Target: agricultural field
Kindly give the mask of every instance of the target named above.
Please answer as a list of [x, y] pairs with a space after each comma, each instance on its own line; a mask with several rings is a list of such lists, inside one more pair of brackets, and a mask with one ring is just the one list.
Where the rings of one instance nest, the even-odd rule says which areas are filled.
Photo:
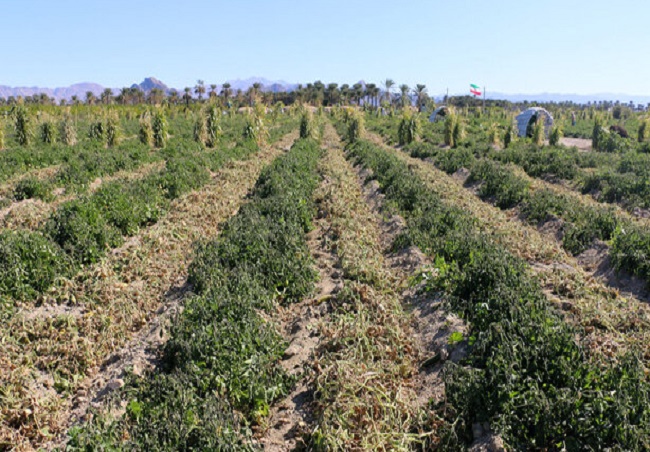
[[650, 450], [650, 140], [647, 119], [634, 112], [579, 111], [574, 125], [570, 110], [557, 106], [548, 138], [537, 122], [528, 139], [515, 136], [512, 112], [501, 107], [452, 109], [441, 122], [428, 123], [428, 115], [403, 108], [290, 106], [225, 109], [209, 102], [181, 106], [26, 106], [1, 109], [0, 156], [0, 450], [452, 450]]

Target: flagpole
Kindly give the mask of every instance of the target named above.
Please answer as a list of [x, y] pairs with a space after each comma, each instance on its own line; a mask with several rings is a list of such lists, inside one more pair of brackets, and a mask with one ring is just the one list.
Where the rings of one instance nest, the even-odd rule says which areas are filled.
[[485, 112], [485, 106], [486, 92], [486, 88], [484, 85], [483, 92], [483, 109]]

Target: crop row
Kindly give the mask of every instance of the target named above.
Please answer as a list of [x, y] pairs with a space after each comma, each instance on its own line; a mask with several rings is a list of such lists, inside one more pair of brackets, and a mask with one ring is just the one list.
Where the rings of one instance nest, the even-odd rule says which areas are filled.
[[[493, 143], [504, 126], [494, 123], [490, 126], [472, 117], [467, 125], [467, 132], [458, 147], [465, 150], [465, 155], [474, 154], [477, 158], [486, 157], [506, 163], [513, 163], [521, 167], [530, 177], [542, 177], [546, 179], [571, 181], [577, 190], [594, 196], [597, 200], [612, 203], [619, 203], [630, 210], [636, 207], [649, 208], [650, 186], [647, 182], [650, 176], [650, 157], [647, 142], [637, 148], [614, 152], [581, 152], [577, 149], [560, 146], [537, 146], [525, 140], [517, 140], [502, 150], [493, 150]], [[417, 151], [421, 157], [435, 157], [446, 152], [437, 146], [444, 141], [444, 123], [426, 123], [421, 128], [420, 134], [425, 142], [432, 144], [416, 143], [410, 146], [412, 151]], [[397, 143], [398, 120], [392, 118], [378, 119], [372, 117], [370, 123], [373, 130], [379, 133], [392, 143]], [[489, 136], [494, 130], [497, 135]]]
[[169, 201], [206, 183], [210, 178], [209, 170], [215, 171], [229, 160], [243, 158], [257, 151], [257, 145], [246, 140], [233, 148], [226, 148], [210, 153], [171, 147], [165, 149], [166, 165], [164, 170], [136, 181], [116, 181], [105, 184], [93, 194], [61, 204], [39, 231], [0, 231], [0, 293], [19, 299], [28, 299], [49, 288], [58, 278], [69, 276], [82, 265], [97, 262], [109, 249], [120, 245], [124, 236], [133, 235], [140, 227], [156, 222], [166, 209]]
[[319, 182], [317, 166], [321, 151], [315, 141], [301, 140], [294, 145], [289, 153], [277, 159], [260, 174], [250, 202], [228, 221], [217, 240], [197, 245], [188, 280], [197, 294], [187, 301], [183, 312], [173, 323], [170, 339], [163, 349], [161, 371], [142, 379], [133, 378], [124, 392], [129, 399], [125, 417], [113, 423], [95, 423], [71, 430], [70, 450], [104, 447], [123, 447], [133, 450], [245, 450], [251, 448], [249, 424], [262, 422], [274, 400], [288, 393], [293, 381], [281, 367], [280, 360], [287, 344], [259, 310], [269, 310], [276, 303], [291, 303], [299, 300], [313, 290], [316, 276], [304, 233], [310, 229], [314, 210], [312, 194]]
[[470, 173], [466, 183], [479, 183], [478, 194], [482, 199], [492, 201], [499, 207], [503, 209], [519, 206], [523, 216], [529, 223], [537, 225], [555, 217], [563, 219], [562, 234], [562, 245], [571, 254], [578, 255], [591, 246], [595, 240], [611, 241], [611, 252], [612, 262], [616, 267], [630, 272], [650, 282], [650, 267], [646, 258], [650, 255], [650, 232], [641, 225], [621, 217], [611, 208], [588, 205], [581, 202], [575, 197], [560, 194], [548, 189], [532, 190], [528, 181], [520, 176], [509, 166], [487, 159], [477, 159], [469, 149], [463, 148], [445, 150], [434, 154], [427, 151], [431, 147], [418, 144], [407, 148], [414, 157], [426, 156], [432, 159], [436, 166], [447, 173], [452, 173], [462, 168], [470, 168]]
[[394, 203], [407, 221], [408, 231], [398, 243], [416, 245], [435, 257], [437, 272], [427, 284], [429, 290], [446, 294], [450, 308], [468, 321], [470, 326], [467, 342], [469, 353], [463, 365], [447, 364], [444, 370], [447, 400], [448, 431], [444, 441], [452, 450], [456, 441], [467, 442], [472, 441], [472, 425], [476, 422], [487, 422], [515, 449], [547, 448], [596, 449], [617, 446], [627, 450], [641, 450], [650, 447], [650, 388], [641, 361], [633, 354], [626, 355], [617, 363], [605, 366], [594, 363], [576, 340], [577, 330], [571, 326], [551, 307], [538, 284], [530, 275], [524, 262], [510, 254], [488, 235], [478, 230], [473, 219], [459, 208], [446, 205], [438, 194], [433, 192], [397, 158], [367, 142], [359, 142], [350, 147], [351, 155], [361, 163], [372, 170], [388, 199]]

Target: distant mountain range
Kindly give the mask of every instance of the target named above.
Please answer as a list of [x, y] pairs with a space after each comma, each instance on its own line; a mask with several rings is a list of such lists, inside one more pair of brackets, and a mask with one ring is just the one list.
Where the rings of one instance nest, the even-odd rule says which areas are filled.
[[[615, 93], [581, 94], [549, 93], [527, 94], [513, 94], [487, 91], [486, 98], [491, 99], [501, 99], [513, 102], [533, 101], [540, 102], [560, 102], [571, 101], [575, 103], [585, 104], [589, 102], [606, 101], [619, 101], [626, 104], [631, 101], [637, 104], [650, 104], [650, 95], [635, 95]], [[89, 91], [98, 97], [106, 88], [96, 83], [78, 83], [67, 87], [53, 88], [31, 87], [11, 87], [0, 84], [0, 97], [4, 98], [21, 96], [25, 97], [44, 93], [58, 101], [62, 99], [70, 100], [74, 95], [83, 100]], [[233, 91], [246, 90], [255, 83], [260, 83], [265, 91], [280, 92], [286, 91], [290, 92], [299, 87], [297, 83], [270, 80], [259, 77], [244, 79], [228, 80]], [[147, 77], [141, 83], [131, 85], [131, 88], [138, 88], [147, 93], [156, 87], [167, 93], [174, 89], [182, 94], [183, 88], [172, 88], [154, 77]], [[121, 88], [111, 88], [115, 96], [120, 93]], [[434, 95], [436, 100], [442, 99], [444, 95]], [[217, 85], [217, 92], [221, 91], [222, 85]], [[206, 91], [210, 91], [210, 85], [206, 83]], [[365, 85], [364, 81], [360, 81], [361, 85]]]

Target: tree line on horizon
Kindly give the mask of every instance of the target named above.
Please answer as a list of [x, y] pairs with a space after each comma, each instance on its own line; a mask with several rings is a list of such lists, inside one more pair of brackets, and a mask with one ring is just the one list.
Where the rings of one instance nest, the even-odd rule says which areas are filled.
[[[434, 100], [429, 94], [425, 84], [416, 84], [414, 88], [406, 84], [397, 85], [392, 79], [388, 78], [379, 86], [374, 83], [339, 84], [316, 81], [312, 83], [300, 84], [293, 90], [276, 92], [267, 89], [260, 83], [254, 83], [246, 90], [234, 89], [230, 83], [224, 83], [219, 90], [216, 84], [206, 85], [203, 80], [197, 80], [195, 87], [186, 87], [181, 91], [172, 89], [167, 92], [159, 88], [153, 88], [147, 92], [135, 86], [121, 88], [117, 94], [110, 88], [106, 88], [99, 96], [88, 90], [83, 99], [73, 94], [70, 100], [60, 99], [59, 105], [187, 105], [206, 102], [216, 103], [224, 107], [251, 107], [257, 104], [270, 106], [279, 103], [290, 105], [297, 103], [315, 106], [363, 106], [372, 108], [405, 107], [415, 105], [420, 111], [435, 106]], [[444, 96], [442, 100], [444, 104], [460, 107], [476, 107], [484, 104], [491, 107], [508, 107], [549, 104], [577, 108], [593, 108], [608, 110], [622, 105], [638, 111], [644, 110], [643, 106], [622, 104], [618, 101], [600, 101], [577, 104], [572, 101], [556, 102], [513, 102], [505, 100], [483, 99], [468, 95], [461, 96]], [[0, 97], [0, 105], [57, 105], [56, 99], [49, 97], [45, 92], [29, 96], [18, 96]]]

